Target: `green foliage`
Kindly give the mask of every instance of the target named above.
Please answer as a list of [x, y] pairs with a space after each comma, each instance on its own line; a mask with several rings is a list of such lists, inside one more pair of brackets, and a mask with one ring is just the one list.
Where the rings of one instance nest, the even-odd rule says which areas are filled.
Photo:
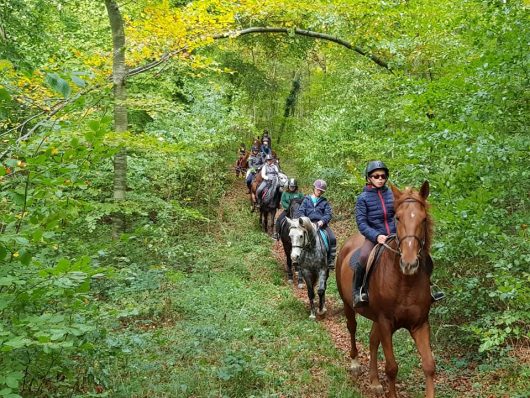
[[[463, 368], [472, 360], [492, 358], [528, 341], [530, 320], [528, 205], [528, 33], [527, 10], [522, 2], [466, 1], [298, 4], [294, 9], [276, 1], [257, 6], [262, 12], [237, 14], [241, 26], [278, 24], [322, 31], [355, 43], [388, 60], [394, 71], [390, 73], [346, 49], [326, 43], [289, 36], [248, 36], [184, 56], [188, 65], [172, 60], [155, 72], [128, 79], [130, 132], [112, 134], [110, 91], [101, 53], [110, 49], [111, 40], [102, 5], [87, 1], [0, 0], [0, 143], [0, 396], [122, 396], [167, 394], [247, 396], [285, 394], [308, 396], [319, 394], [305, 389], [314, 371], [325, 370], [328, 396], [350, 396], [351, 387], [319, 325], [307, 324], [301, 303], [294, 303], [273, 260], [267, 259], [269, 250], [262, 235], [247, 230], [255, 219], [233, 220], [233, 214], [244, 214], [245, 202], [228, 214], [218, 214], [238, 142], [248, 142], [265, 128], [272, 130], [273, 145], [281, 132], [283, 147], [274, 148], [296, 171], [302, 186], [319, 177], [327, 180], [334, 209], [351, 211], [364, 182], [362, 172], [367, 161], [379, 157], [391, 166], [391, 180], [399, 186], [431, 181], [431, 204], [437, 227], [433, 253], [437, 263], [434, 278], [450, 297], [432, 312], [437, 343], [448, 349], [463, 343], [477, 352], [443, 365], [452, 370]], [[113, 172], [112, 157], [124, 146], [128, 152], [127, 199], [118, 204], [112, 200]], [[126, 232], [116, 241], [109, 240], [111, 217], [118, 212], [126, 215]], [[143, 14], [146, 2], [126, 2], [131, 20]], [[515, 395], [525, 388], [508, 374], [500, 385], [509, 386]], [[500, 362], [514, 375], [522, 368], [506, 360]], [[290, 92], [294, 76], [300, 77], [295, 102]], [[490, 362], [482, 364], [481, 373], [495, 372], [497, 368]], [[216, 59], [209, 66], [193, 64], [206, 56]], [[316, 352], [326, 359], [317, 365], [308, 358]], [[408, 342], [397, 354], [408, 357], [412, 347]], [[181, 9], [191, 1], [175, 0], [170, 5]], [[403, 372], [414, 375], [414, 365], [406, 361]], [[141, 376], [158, 381], [147, 388]], [[291, 104], [288, 121], [284, 120], [286, 103]]]

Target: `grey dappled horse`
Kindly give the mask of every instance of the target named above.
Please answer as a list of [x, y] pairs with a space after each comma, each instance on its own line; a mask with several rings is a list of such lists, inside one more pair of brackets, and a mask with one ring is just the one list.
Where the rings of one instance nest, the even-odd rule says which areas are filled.
[[326, 313], [325, 300], [325, 293], [329, 271], [327, 265], [327, 252], [323, 242], [318, 236], [318, 228], [306, 217], [302, 217], [293, 220], [288, 218], [286, 219], [289, 225], [289, 235], [291, 239], [292, 250], [291, 251], [291, 259], [294, 264], [299, 266], [299, 271], [305, 280], [310, 304], [310, 319], [316, 319], [314, 300], [315, 295], [314, 286], [318, 281], [318, 288], [319, 302], [318, 315], [322, 315]]

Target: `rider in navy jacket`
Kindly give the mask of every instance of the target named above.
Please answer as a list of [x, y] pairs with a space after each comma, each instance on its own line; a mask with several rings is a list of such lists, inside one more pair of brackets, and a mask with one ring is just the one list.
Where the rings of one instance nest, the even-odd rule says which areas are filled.
[[316, 203], [317, 204], [313, 204], [312, 200], [310, 195], [306, 195], [303, 200], [294, 217], [297, 218], [304, 216], [309, 218], [312, 222], [316, 223], [319, 221], [323, 221], [323, 227], [327, 226], [332, 218], [332, 209], [329, 203], [325, 197], [320, 197]]
[[328, 187], [324, 180], [319, 179], [314, 182], [313, 187], [314, 187], [313, 194], [305, 196], [300, 206], [294, 215], [295, 219], [303, 216], [307, 217], [321, 229], [325, 230], [329, 246], [327, 258], [327, 265], [329, 270], [333, 270], [335, 267], [336, 247], [336, 238], [333, 232], [328, 225], [332, 218], [332, 209], [326, 198], [322, 196]]
[[369, 184], [365, 186], [361, 195], [358, 197], [356, 205], [356, 220], [360, 233], [375, 244], [377, 240], [378, 235], [383, 235], [387, 236], [396, 232], [394, 218], [393, 195], [391, 190], [385, 185], [380, 188], [375, 187]]
[[[356, 220], [359, 231], [365, 237], [365, 241], [361, 247], [359, 256], [354, 266], [355, 271], [353, 300], [355, 308], [360, 307], [367, 304], [368, 300], [367, 292], [361, 290], [368, 258], [373, 248], [377, 243], [384, 245], [389, 235], [397, 233], [394, 218], [394, 208], [393, 204], [394, 200], [392, 192], [386, 185], [390, 171], [382, 161], [377, 160], [369, 162], [366, 168], [365, 173], [367, 184], [357, 200], [356, 207]], [[434, 292], [431, 288], [431, 295], [434, 301], [438, 301], [444, 297], [443, 292]], [[429, 255], [428, 261], [433, 262]]]

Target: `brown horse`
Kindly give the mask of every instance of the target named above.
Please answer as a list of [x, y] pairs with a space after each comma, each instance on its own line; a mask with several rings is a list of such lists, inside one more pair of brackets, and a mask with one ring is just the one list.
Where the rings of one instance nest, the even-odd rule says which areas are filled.
[[235, 169], [236, 177], [239, 177], [244, 178], [246, 174], [246, 172], [248, 168], [248, 159], [250, 155], [250, 151], [245, 151], [245, 153], [241, 153], [239, 156], [238, 160], [236, 162]]
[[398, 368], [394, 355], [392, 337], [394, 332], [401, 328], [407, 329], [414, 340], [421, 357], [422, 366], [426, 379], [426, 398], [433, 398], [435, 365], [430, 345], [430, 326], [428, 318], [431, 304], [430, 287], [430, 274], [432, 270], [429, 253], [432, 233], [432, 222], [428, 212], [427, 198], [429, 193], [429, 184], [425, 180], [419, 192], [408, 187], [402, 191], [393, 186], [395, 216], [397, 232], [396, 239], [390, 241], [370, 273], [368, 288], [369, 302], [366, 306], [354, 309], [352, 297], [354, 271], [349, 265], [352, 254], [363, 245], [364, 238], [361, 234], [355, 235], [346, 241], [339, 254], [337, 261], [336, 277], [338, 290], [343, 301], [347, 324], [351, 337], [351, 369], [357, 376], [360, 371], [360, 365], [357, 359], [358, 353], [356, 345], [356, 312], [373, 321], [370, 337], [370, 364], [369, 375], [372, 388], [380, 394], [384, 391], [378, 377], [377, 366], [377, 352], [380, 344], [382, 345], [386, 362], [385, 370], [388, 380], [389, 397], [396, 397], [396, 379]]

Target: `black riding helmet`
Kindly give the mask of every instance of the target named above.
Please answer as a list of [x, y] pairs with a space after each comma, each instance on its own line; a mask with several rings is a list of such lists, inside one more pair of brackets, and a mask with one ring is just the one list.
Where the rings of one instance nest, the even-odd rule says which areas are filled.
[[379, 169], [381, 169], [385, 171], [387, 178], [389, 175], [389, 170], [385, 164], [381, 161], [377, 160], [373, 161], [369, 161], [367, 165], [365, 171], [365, 177], [368, 178], [373, 171]]
[[289, 179], [288, 183], [288, 187], [291, 188], [298, 188], [297, 181], [295, 178], [290, 178], [292, 179]]

